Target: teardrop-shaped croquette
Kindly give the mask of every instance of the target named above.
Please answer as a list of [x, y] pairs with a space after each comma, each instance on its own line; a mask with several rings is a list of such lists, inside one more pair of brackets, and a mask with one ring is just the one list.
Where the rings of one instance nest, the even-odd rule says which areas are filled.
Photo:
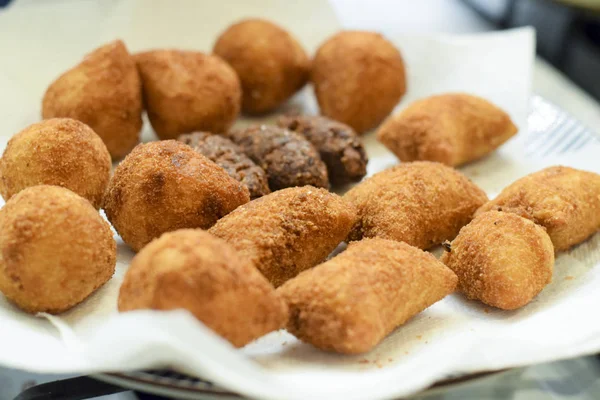
[[290, 311], [290, 318], [287, 327], [288, 331], [302, 340], [324, 350], [350, 354], [362, 353], [370, 350], [386, 337], [389, 333], [412, 317], [454, 291], [457, 281], [456, 275], [429, 253], [397, 241], [375, 238], [351, 243], [345, 251], [332, 259], [310, 270], [304, 272], [287, 282], [276, 291], [286, 300]]
[[262, 19], [253, 18], [240, 21], [227, 28], [218, 38], [213, 49], [214, 53], [229, 63], [239, 76], [241, 82], [243, 95], [242, 100], [242, 108], [245, 113], [256, 114], [264, 113], [274, 110], [304, 86], [309, 78], [310, 66], [310, 59], [298, 41], [289, 33], [281, 27], [269, 21]]
[[312, 267], [326, 258], [348, 234], [355, 221], [356, 215], [354, 207], [346, 202], [338, 195], [310, 186], [305, 186], [280, 190], [245, 204], [217, 222], [208, 232], [226, 240], [237, 250], [243, 258], [251, 261], [273, 285], [277, 287], [304, 270]]
[[239, 114], [241, 103], [241, 89], [240, 82], [235, 72], [227, 63], [217, 56], [193, 51], [171, 50], [155, 50], [136, 54], [135, 58], [142, 82], [144, 103], [151, 125], [160, 139], [175, 139], [181, 134], [197, 131], [224, 132], [231, 126]]
[[163, 235], [142, 249], [134, 258], [126, 274], [119, 293], [118, 306], [120, 312], [142, 309], [169, 310], [184, 308], [207, 326], [236, 346], [240, 347], [265, 334], [284, 327], [287, 320], [287, 307], [275, 290], [247, 259], [240, 257], [228, 243], [201, 230], [177, 230]]
[[166, 140], [139, 145], [118, 165], [110, 182], [104, 200], [104, 207], [107, 217], [122, 238], [133, 250], [137, 251], [154, 239], [166, 232], [187, 228], [196, 228], [207, 229], [219, 219], [240, 205], [249, 201], [249, 190], [241, 183], [230, 177], [225, 170], [183, 143], [173, 140]]
[[406, 91], [406, 77], [403, 59], [398, 49], [380, 34], [363, 31], [343, 31], [334, 35], [322, 44], [314, 56], [311, 75], [321, 114], [351, 126], [359, 135], [374, 128], [389, 115]]
[[517, 129], [506, 112], [484, 99], [476, 96], [462, 93], [454, 93], [433, 96], [416, 101], [400, 112], [387, 119], [378, 130], [376, 137], [402, 161], [416, 161], [420, 160], [435, 161], [451, 166], [457, 166], [480, 158], [490, 153], [516, 134]]
[[441, 260], [458, 275], [459, 289], [470, 299], [477, 299], [488, 305], [507, 310], [517, 309], [529, 303], [552, 279], [554, 260], [554, 249], [551, 241], [545, 230], [531, 221], [514, 214], [494, 211], [490, 211], [479, 215], [470, 223], [461, 229], [460, 233], [452, 242], [448, 251], [444, 253]]
[[140, 80], [134, 61], [122, 41], [118, 40], [102, 46], [86, 56], [82, 62], [62, 75], [48, 87], [43, 99], [42, 108], [43, 119], [64, 117], [78, 120], [90, 126], [103, 140], [113, 159], [121, 158], [134, 148], [139, 140], [139, 135], [142, 125], [142, 97]]
[[595, 173], [562, 166], [552, 166], [528, 175], [516, 181], [507, 187], [494, 199], [490, 201], [477, 210], [477, 214], [492, 210], [504, 211], [514, 213], [529, 219], [546, 228], [556, 251], [565, 250], [585, 240], [600, 229], [600, 175]]
[[358, 213], [358, 221], [350, 236], [351, 241], [366, 237], [379, 237], [401, 241], [420, 248], [425, 249], [454, 238], [458, 233], [461, 227], [470, 222], [475, 211], [488, 200], [486, 194], [466, 177], [459, 172], [440, 163], [428, 162], [411, 162], [398, 165], [378, 173], [362, 182], [345, 194], [344, 198], [356, 206]]

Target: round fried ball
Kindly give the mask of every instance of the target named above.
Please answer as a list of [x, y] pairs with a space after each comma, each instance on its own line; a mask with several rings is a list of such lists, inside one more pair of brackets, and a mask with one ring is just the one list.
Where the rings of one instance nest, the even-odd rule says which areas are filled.
[[371, 32], [357, 31], [343, 31], [330, 38], [318, 49], [313, 61], [312, 70], [312, 79], [321, 113], [326, 116], [351, 126], [358, 133], [362, 133], [375, 127], [392, 111], [406, 91], [406, 83], [404, 63], [400, 53], [392, 44], [379, 34]]
[[27, 188], [12, 197], [0, 211], [0, 291], [12, 302], [25, 311], [32, 313], [40, 312], [59, 313], [69, 309], [82, 301], [111, 278], [115, 270], [116, 256], [116, 243], [109, 225], [91, 205], [88, 201], [67, 189], [57, 186], [41, 185]]
[[174, 140], [168, 140], [139, 145], [118, 165], [110, 182], [105, 198], [104, 207], [108, 218], [122, 238], [133, 250], [138, 251], [152, 240], [167, 232], [185, 228], [209, 228], [219, 219], [250, 199], [247, 187], [229, 176], [226, 171], [185, 144]]
[[274, 289], [248, 259], [240, 257], [228, 243], [204, 231], [187, 229], [168, 233], [153, 241], [135, 256], [125, 277], [119, 293], [118, 307], [121, 312], [139, 309], [169, 310], [182, 308], [187, 310], [206, 325], [236, 346], [240, 347], [269, 332], [282, 328], [287, 320], [287, 307]]
[[140, 79], [133, 59], [122, 41], [118, 40], [105, 45], [88, 54], [81, 63], [66, 72], [49, 86], [43, 98], [42, 111], [43, 118], [66, 117], [77, 119], [89, 125], [103, 140], [112, 156], [117, 159], [126, 155], [139, 141], [139, 134], [142, 127], [142, 100]]
[[27, 187], [44, 184], [61, 186], [71, 190], [90, 201], [94, 207], [99, 208], [110, 177], [111, 157], [101, 138], [89, 127], [83, 123], [69, 118], [57, 118], [43, 121], [29, 126], [11, 138], [0, 161], [0, 193], [5, 200], [9, 200], [12, 196]]
[[149, 119], [154, 130], [160, 139], [175, 139], [181, 134], [197, 131], [224, 132], [232, 125], [240, 111], [241, 89], [239, 80], [234, 70], [219, 57], [192, 51], [168, 50], [157, 50], [136, 54], [135, 58], [142, 81], [144, 102]]
[[275, 109], [305, 85], [309, 77], [310, 61], [306, 53], [298, 41], [285, 30], [271, 22], [260, 19], [247, 19], [233, 25], [220, 35], [215, 44], [213, 51], [228, 62], [235, 70], [241, 80], [243, 92], [242, 103], [242, 109], [245, 113], [254, 114], [266, 113]]
[[495, 211], [490, 211], [479, 215], [470, 223], [461, 229], [459, 235], [452, 241], [449, 252], [444, 253], [441, 260], [459, 277], [459, 288], [468, 298], [477, 299], [488, 305], [507, 310], [517, 309], [529, 303], [552, 279], [554, 260], [554, 247], [545, 229], [531, 221], [515, 214]]

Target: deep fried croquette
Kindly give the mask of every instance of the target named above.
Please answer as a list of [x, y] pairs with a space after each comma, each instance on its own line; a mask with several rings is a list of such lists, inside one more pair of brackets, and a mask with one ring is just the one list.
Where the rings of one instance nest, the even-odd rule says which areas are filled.
[[182, 308], [187, 310], [207, 326], [239, 348], [267, 333], [284, 327], [287, 320], [287, 307], [270, 283], [256, 270], [249, 260], [240, 257], [228, 243], [202, 230], [185, 229], [164, 234], [143, 248], [134, 258], [126, 274], [119, 293], [118, 306], [120, 312], [142, 309], [169, 310]]
[[488, 200], [486, 194], [466, 177], [459, 172], [440, 163], [428, 162], [411, 162], [398, 165], [378, 173], [362, 182], [345, 194], [344, 198], [355, 205], [358, 211], [358, 221], [350, 235], [350, 240], [357, 240], [364, 237], [379, 237], [401, 241], [420, 248], [425, 249], [454, 238], [458, 233], [461, 227], [470, 222], [475, 211]]
[[326, 165], [322, 161], [318, 152], [308, 140], [298, 133], [285, 129], [273, 126], [259, 125], [241, 129], [230, 130], [226, 136], [239, 146], [245, 154], [249, 156], [255, 163], [265, 170], [268, 178], [269, 186], [272, 191], [290, 187], [309, 185], [317, 187], [329, 188], [329, 183]]
[[178, 140], [190, 146], [196, 151], [208, 158], [224, 169], [231, 177], [244, 184], [248, 189], [250, 194], [250, 198], [254, 199], [270, 193], [267, 176], [264, 170], [258, 166], [248, 157], [243, 152], [240, 147], [225, 137], [207, 132], [193, 132], [195, 133], [181, 135]]
[[368, 159], [361, 140], [353, 129], [349, 126], [322, 116], [283, 116], [278, 121], [278, 126], [300, 133], [313, 144], [320, 154], [321, 158], [327, 167], [329, 179], [332, 184], [343, 184], [361, 180], [366, 174], [366, 167]]
[[134, 61], [122, 41], [118, 40], [102, 46], [86, 56], [82, 62], [62, 75], [48, 87], [43, 99], [42, 112], [43, 118], [67, 117], [79, 120], [90, 126], [103, 140], [113, 158], [117, 159], [126, 155], [139, 141], [139, 135], [142, 125], [142, 99], [140, 79]]
[[507, 310], [517, 309], [529, 303], [552, 279], [554, 260], [554, 249], [550, 238], [544, 229], [531, 221], [514, 214], [495, 211], [491, 211], [480, 214], [461, 230], [441, 259], [458, 277], [460, 290], [470, 299], [477, 299], [488, 305]]
[[116, 244], [109, 225], [87, 200], [62, 187], [45, 185], [27, 187], [11, 198], [0, 211], [0, 291], [12, 302], [28, 313], [46, 312], [56, 314], [67, 310], [81, 302], [111, 278], [115, 270], [116, 258]]
[[404, 63], [400, 53], [393, 45], [378, 33], [358, 31], [343, 31], [328, 39], [317, 51], [313, 61], [311, 77], [319, 105], [321, 114], [351, 126], [359, 134], [374, 128], [392, 111], [406, 91], [406, 81]]
[[290, 333], [320, 349], [348, 354], [368, 352], [398, 326], [452, 292], [456, 288], [457, 276], [430, 254], [401, 242], [378, 238], [373, 238], [351, 243], [345, 251], [332, 259], [291, 279], [277, 290], [287, 303], [290, 310], [290, 317], [287, 328]]
[[310, 59], [298, 41], [282, 28], [271, 22], [260, 19], [246, 19], [231, 26], [218, 37], [213, 49], [214, 53], [221, 57], [230, 64], [239, 76], [242, 87], [242, 109], [245, 113], [256, 114], [269, 112], [275, 109], [305, 85], [309, 77], [310, 69]]
[[174, 140], [167, 140], [138, 145], [117, 167], [111, 180], [105, 197], [104, 206], [107, 217], [122, 238], [133, 250], [138, 251], [152, 240], [167, 232], [185, 228], [198, 228], [207, 229], [219, 219], [240, 205], [249, 201], [248, 189], [244, 185], [230, 177], [223, 169], [185, 144]]
[[57, 118], [43, 121], [29, 126], [12, 137], [9, 141], [0, 162], [0, 192], [6, 201], [24, 188], [41, 184], [62, 186], [89, 200], [95, 208], [99, 208], [110, 177], [111, 157], [101, 138], [89, 127], [83, 123], [69, 118]]
[[553, 166], [531, 174], [516, 181], [507, 187], [494, 199], [490, 201], [477, 210], [477, 214], [492, 210], [504, 211], [514, 213], [529, 219], [546, 228], [556, 251], [565, 250], [585, 240], [600, 229], [600, 175], [595, 173], [562, 166]]
[[451, 166], [457, 166], [480, 158], [493, 151], [517, 133], [517, 128], [511, 120], [508, 114], [498, 107], [484, 99], [476, 96], [462, 93], [454, 93], [433, 96], [414, 102], [402, 111], [386, 120], [377, 132], [378, 139], [402, 161], [415, 161], [419, 160], [436, 161]]
[[170, 50], [156, 50], [136, 54], [135, 58], [142, 82], [144, 103], [151, 125], [160, 139], [175, 139], [181, 134], [196, 131], [224, 132], [231, 126], [239, 114], [241, 102], [241, 86], [235, 71], [219, 57], [192, 51]]
[[312, 267], [326, 258], [347, 235], [355, 221], [356, 215], [354, 207], [344, 201], [341, 197], [326, 190], [308, 186], [280, 190], [245, 204], [217, 222], [208, 232], [228, 241], [240, 254], [243, 259], [250, 260], [273, 285], [277, 287], [304, 270]]

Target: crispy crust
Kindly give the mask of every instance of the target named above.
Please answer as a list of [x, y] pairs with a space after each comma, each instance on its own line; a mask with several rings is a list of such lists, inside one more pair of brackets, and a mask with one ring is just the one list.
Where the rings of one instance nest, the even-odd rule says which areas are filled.
[[28, 313], [47, 312], [56, 314], [67, 310], [79, 303], [110, 279], [114, 272], [116, 260], [116, 244], [109, 225], [98, 213], [87, 200], [64, 188], [56, 186], [41, 185], [27, 188], [12, 197], [0, 211], [0, 291], [12, 302]]
[[171, 50], [155, 50], [136, 54], [134, 57], [142, 80], [144, 102], [151, 124], [160, 139], [175, 139], [181, 134], [196, 131], [225, 132], [233, 123], [240, 112], [241, 89], [239, 80], [234, 70], [219, 57], [191, 51]]
[[213, 49], [214, 53], [221, 57], [231, 65], [240, 78], [242, 87], [242, 108], [245, 113], [259, 114], [271, 111], [275, 109], [305, 85], [309, 77], [310, 61], [307, 54], [297, 40], [282, 28], [268, 21], [259, 19], [246, 19], [231, 26], [218, 37]]
[[230, 130], [226, 136], [238, 145], [243, 151], [249, 157], [266, 172], [271, 190], [275, 191], [283, 188], [308, 185], [318, 187], [329, 188], [329, 183], [326, 165], [322, 161], [318, 152], [308, 140], [298, 133], [274, 126], [259, 125], [241, 129]]
[[12, 137], [9, 141], [0, 162], [0, 194], [7, 201], [15, 194], [27, 187], [44, 184], [62, 186], [89, 200], [95, 208], [99, 209], [110, 177], [111, 159], [109, 152], [99, 136], [84, 123], [67, 118], [47, 120], [31, 125]]
[[345, 194], [344, 198], [355, 205], [358, 211], [358, 221], [350, 235], [350, 240], [357, 240], [363, 237], [379, 237], [403, 241], [411, 245], [424, 249], [454, 238], [462, 227], [468, 223], [477, 209], [488, 200], [486, 194], [472, 182], [458, 171], [439, 163], [429, 162], [411, 162], [398, 165], [376, 174], [353, 188]]
[[277, 287], [300, 272], [317, 264], [327, 257], [347, 235], [355, 221], [356, 215], [354, 208], [340, 197], [323, 189], [307, 186], [280, 190], [255, 200], [237, 209], [219, 221], [208, 232], [224, 239], [235, 247], [242, 257], [251, 261], [273, 285]]
[[478, 210], [476, 215], [491, 210], [511, 212], [529, 219], [546, 228], [556, 251], [565, 250], [585, 240], [600, 229], [600, 175], [592, 172], [584, 171], [562, 166], [553, 166], [531, 174], [516, 181], [507, 187], [494, 199], [484, 205]]
[[290, 318], [287, 329], [300, 339], [324, 350], [352, 354], [368, 352], [398, 326], [455, 290], [457, 276], [430, 254], [401, 242], [376, 238], [351, 243], [344, 252], [323, 264], [302, 273], [282, 286], [277, 290], [287, 302], [290, 309]]
[[166, 232], [186, 228], [199, 228], [206, 229], [238, 206], [249, 201], [249, 195], [246, 187], [232, 178], [221, 168], [183, 143], [171, 140], [138, 145], [118, 166], [110, 182], [105, 199], [104, 207], [108, 218], [122, 238], [133, 250], [138, 251], [153, 239]]
[[190, 134], [186, 134], [179, 136], [178, 140], [190, 146], [196, 151], [208, 158], [224, 169], [231, 177], [244, 184], [248, 189], [250, 193], [250, 198], [254, 199], [270, 193], [267, 176], [264, 170], [258, 166], [248, 157], [243, 152], [240, 147], [225, 137], [218, 135], [214, 135], [208, 132], [195, 132]]
[[376, 33], [359, 31], [343, 31], [328, 39], [317, 51], [313, 61], [311, 78], [314, 84], [317, 98], [322, 114], [351, 126], [359, 135], [377, 126], [394, 108], [406, 91], [406, 81], [404, 63], [400, 53], [393, 45], [382, 36]]
[[140, 79], [133, 60], [122, 41], [118, 40], [102, 46], [86, 56], [82, 62], [62, 75], [48, 87], [42, 102], [42, 115], [44, 119], [59, 117], [66, 117], [79, 120], [88, 125], [101, 137], [113, 158], [117, 159], [123, 157], [139, 142], [139, 135], [142, 125], [142, 100]]
[[554, 249], [550, 238], [544, 229], [531, 221], [514, 214], [493, 211], [480, 214], [469, 224], [462, 228], [459, 234], [451, 244], [450, 252], [444, 253], [441, 260], [458, 275], [459, 288], [469, 299], [478, 299], [486, 304], [506, 310], [517, 309], [529, 303], [552, 279], [554, 260]]
[[283, 116], [277, 121], [278, 126], [297, 132], [310, 141], [319, 152], [321, 158], [327, 167], [329, 178], [332, 184], [342, 184], [359, 181], [366, 175], [366, 167], [368, 159], [361, 140], [350, 126], [338, 122], [322, 116]]
[[240, 347], [267, 333], [284, 327], [287, 320], [287, 306], [269, 283], [253, 266], [249, 261], [241, 258], [229, 244], [203, 231], [186, 229], [168, 233], [153, 241], [135, 256], [126, 274], [119, 293], [118, 306], [120, 312], [142, 309], [170, 310], [181, 308], [188, 310], [202, 322], [236, 346]]
[[506, 113], [495, 105], [480, 97], [462, 93], [453, 93], [429, 97], [415, 102], [399, 113], [387, 119], [377, 132], [378, 139], [402, 161], [428, 160], [440, 162], [450, 166], [457, 166], [481, 158], [497, 148], [517, 133], [517, 128]]

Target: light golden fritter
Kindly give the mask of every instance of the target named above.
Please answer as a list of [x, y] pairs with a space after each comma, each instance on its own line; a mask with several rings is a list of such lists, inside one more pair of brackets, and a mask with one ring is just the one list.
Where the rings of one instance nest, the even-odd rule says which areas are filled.
[[43, 99], [42, 112], [43, 118], [67, 117], [79, 120], [90, 126], [103, 140], [113, 158], [117, 159], [126, 155], [139, 141], [139, 135], [142, 125], [142, 99], [140, 79], [134, 61], [122, 41], [118, 40], [100, 47], [86, 56], [82, 62], [62, 75], [48, 87]]
[[310, 270], [304, 272], [284, 284], [277, 291], [286, 301], [290, 310], [290, 317], [287, 328], [290, 333], [320, 349], [348, 354], [364, 353], [372, 349], [397, 327], [403, 324], [412, 317], [454, 291], [457, 281], [456, 275], [430, 254], [401, 242], [377, 238], [351, 243], [345, 251], [332, 259]]
[[423, 160], [440, 162], [450, 166], [457, 166], [480, 158], [493, 151], [517, 133], [517, 128], [511, 120], [508, 114], [498, 107], [484, 99], [476, 96], [462, 93], [453, 93], [433, 96], [414, 102], [405, 109], [387, 119], [378, 130], [377, 138], [402, 161], [412, 161]]
[[267, 333], [284, 327], [287, 320], [287, 307], [270, 283], [255, 269], [251, 262], [239, 256], [230, 244], [202, 230], [185, 229], [163, 234], [141, 250], [133, 259], [120, 289], [118, 307], [120, 312], [142, 309], [167, 310], [184, 308], [207, 326], [239, 348]]
[[267, 279], [276, 287], [304, 270], [312, 267], [326, 258], [347, 235], [355, 221], [356, 215], [354, 207], [335, 194], [310, 186], [305, 186], [280, 190], [245, 204], [217, 222], [208, 232], [229, 242], [240, 254], [243, 259], [250, 260]]
[[135, 58], [142, 82], [144, 103], [151, 125], [160, 139], [175, 139], [181, 134], [197, 131], [224, 132], [231, 126], [239, 114], [241, 102], [241, 91], [240, 82], [234, 70], [219, 57], [198, 52], [177, 50], [156, 50], [135, 54]]
[[588, 238], [600, 229], [600, 175], [595, 173], [562, 166], [553, 166], [531, 174], [516, 181], [507, 187], [494, 199], [485, 204], [478, 210], [476, 215], [491, 210], [496, 210], [514, 213], [529, 219], [546, 228], [556, 251], [566, 250]]
[[401, 241], [422, 249], [426, 249], [455, 237], [462, 226], [470, 222], [475, 211], [488, 200], [486, 194], [466, 177], [459, 172], [440, 163], [428, 162], [411, 162], [398, 165], [378, 173], [362, 182], [345, 194], [343, 198], [356, 205], [358, 212], [358, 221], [350, 235], [350, 240], [357, 240], [366, 237], [379, 237]]
[[298, 41], [285, 30], [272, 22], [261, 19], [247, 19], [232, 25], [218, 37], [213, 49], [214, 53], [221, 57], [233, 67], [240, 79], [242, 87], [242, 109], [245, 113], [254, 114], [266, 113], [275, 109], [305, 85], [308, 80], [310, 71], [310, 59]]
[[328, 39], [317, 51], [313, 60], [311, 76], [321, 113], [326, 116], [350, 126], [360, 134], [376, 127], [392, 111], [406, 91], [406, 80], [404, 62], [398, 49], [381, 35], [373, 32], [355, 31], [343, 31]]
[[44, 184], [62, 186], [89, 200], [95, 208], [99, 208], [110, 177], [111, 159], [109, 152], [99, 136], [89, 127], [81, 122], [66, 118], [45, 120], [31, 125], [15, 135], [10, 139], [0, 161], [0, 192], [5, 200], [9, 200], [15, 194], [27, 187]]
[[185, 144], [172, 140], [168, 140], [139, 145], [118, 165], [110, 182], [104, 201], [104, 207], [107, 217], [122, 238], [133, 250], [138, 251], [152, 240], [167, 232], [185, 228], [198, 228], [207, 229], [219, 219], [240, 205], [249, 201], [249, 190], [241, 183], [232, 178], [220, 167]]
[[115, 270], [116, 258], [116, 243], [109, 225], [87, 200], [64, 188], [56, 186], [42, 185], [27, 188], [12, 197], [0, 211], [0, 291], [12, 302], [28, 313], [46, 312], [56, 314], [67, 310], [81, 302], [111, 278]]
[[460, 233], [451, 243], [450, 250], [444, 253], [441, 259], [458, 277], [460, 290], [470, 299], [477, 299], [488, 305], [507, 310], [517, 309], [529, 303], [552, 279], [554, 260], [554, 249], [550, 238], [544, 229], [531, 221], [514, 214], [494, 211], [490, 211], [479, 215], [470, 223], [461, 229]]

